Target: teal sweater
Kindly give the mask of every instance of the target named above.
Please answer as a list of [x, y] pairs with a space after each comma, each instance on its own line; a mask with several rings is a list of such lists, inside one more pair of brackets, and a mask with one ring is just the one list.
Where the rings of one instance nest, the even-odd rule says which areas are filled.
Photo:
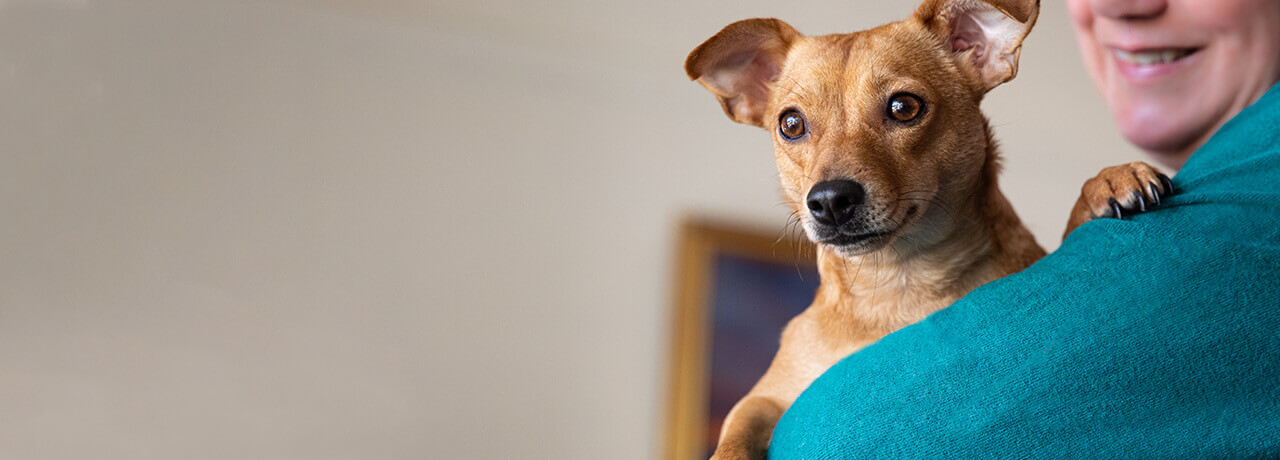
[[1188, 162], [1174, 180], [1178, 193], [1157, 209], [1123, 220], [1107, 219], [1090, 222], [1076, 229], [1058, 250], [1022, 272], [985, 285], [949, 307], [842, 360], [813, 383], [786, 412], [773, 433], [770, 459], [1059, 457], [1110, 458], [1280, 456], [1280, 89], [1278, 85], [1220, 129]]

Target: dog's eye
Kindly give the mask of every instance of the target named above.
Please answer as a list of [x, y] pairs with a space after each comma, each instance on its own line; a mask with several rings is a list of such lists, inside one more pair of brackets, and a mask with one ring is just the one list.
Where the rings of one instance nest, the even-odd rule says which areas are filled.
[[803, 116], [797, 110], [788, 110], [781, 115], [779, 119], [779, 130], [782, 136], [789, 140], [794, 140], [804, 135], [807, 130]]
[[909, 93], [897, 93], [890, 98], [887, 108], [889, 117], [899, 122], [909, 122], [919, 117], [924, 111], [924, 103], [919, 97]]

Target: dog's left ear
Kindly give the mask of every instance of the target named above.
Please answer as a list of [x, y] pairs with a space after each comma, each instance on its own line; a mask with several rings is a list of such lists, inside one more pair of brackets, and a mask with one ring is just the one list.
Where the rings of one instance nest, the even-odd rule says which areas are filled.
[[974, 86], [979, 92], [984, 93], [1016, 76], [1022, 42], [1038, 19], [1040, 0], [924, 0], [913, 16], [943, 41], [943, 45], [952, 51], [957, 64], [962, 72], [968, 75]]

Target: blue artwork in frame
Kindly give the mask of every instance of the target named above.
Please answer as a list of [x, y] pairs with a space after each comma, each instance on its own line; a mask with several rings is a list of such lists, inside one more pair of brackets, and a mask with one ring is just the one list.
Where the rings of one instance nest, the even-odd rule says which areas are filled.
[[813, 266], [759, 259], [732, 254], [720, 254], [715, 257], [711, 289], [710, 380], [708, 403], [708, 458], [712, 454], [724, 418], [735, 403], [744, 396], [767, 369], [778, 349], [780, 333], [787, 322], [811, 304], [818, 286], [819, 275]]

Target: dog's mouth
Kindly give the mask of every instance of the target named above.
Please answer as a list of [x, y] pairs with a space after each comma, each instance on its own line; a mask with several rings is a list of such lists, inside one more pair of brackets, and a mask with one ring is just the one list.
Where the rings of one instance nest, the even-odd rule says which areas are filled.
[[833, 246], [850, 246], [869, 245], [869, 243], [873, 243], [877, 240], [885, 238], [892, 235], [893, 231], [876, 231], [853, 234], [838, 233], [830, 237], [825, 238], [817, 243]]
[[820, 229], [812, 240], [816, 243], [829, 247], [844, 256], [860, 255], [875, 251], [885, 246], [903, 229], [908, 227], [913, 217], [917, 214], [918, 208], [914, 205], [908, 208], [903, 218], [899, 220], [900, 225], [892, 225], [893, 219], [885, 219], [889, 225], [878, 226], [875, 230], [868, 229], [869, 225], [863, 224], [854, 229], [832, 228]]
[[839, 232], [831, 236], [819, 239], [815, 242], [830, 249], [842, 257], [852, 257], [872, 253], [888, 245], [894, 236], [895, 230], [883, 230], [850, 234]]

